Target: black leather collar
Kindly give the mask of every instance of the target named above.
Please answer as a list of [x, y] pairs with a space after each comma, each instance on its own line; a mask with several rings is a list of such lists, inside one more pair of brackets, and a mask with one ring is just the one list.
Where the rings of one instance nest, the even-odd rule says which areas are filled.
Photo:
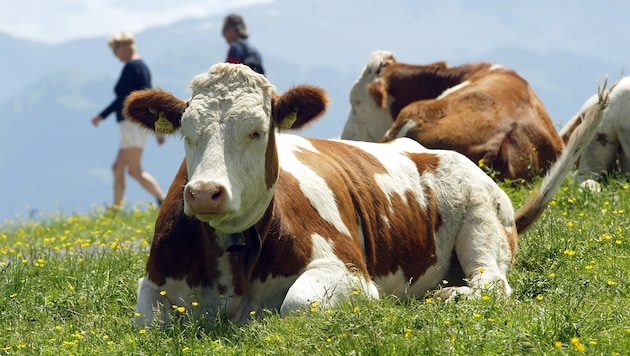
[[[230, 234], [227, 235], [226, 246], [225, 251], [233, 255], [234, 262], [238, 262], [243, 256], [245, 265], [245, 270], [248, 271], [252, 267], [259, 257], [261, 250], [261, 238], [255, 226], [251, 226], [250, 228], [242, 232]], [[249, 245], [248, 240], [247, 235], [249, 235]]]

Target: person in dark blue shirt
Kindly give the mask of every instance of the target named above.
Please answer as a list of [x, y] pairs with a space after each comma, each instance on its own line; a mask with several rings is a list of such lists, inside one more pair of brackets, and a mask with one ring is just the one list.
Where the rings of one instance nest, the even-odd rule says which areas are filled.
[[234, 14], [232, 14], [225, 17], [222, 32], [223, 36], [229, 45], [229, 48], [226, 60], [227, 63], [241, 63], [247, 65], [255, 71], [264, 75], [265, 73], [262, 63], [262, 59], [260, 54], [257, 49], [248, 42], [249, 35], [244, 22], [241, 16]]
[[[166, 196], [154, 177], [142, 169], [141, 164], [142, 153], [145, 146], [148, 133], [137, 124], [126, 119], [123, 115], [122, 111], [125, 98], [133, 91], [151, 87], [151, 75], [148, 67], [136, 51], [134, 38], [130, 33], [122, 32], [111, 37], [108, 42], [109, 47], [113, 50], [114, 54], [121, 62], [125, 63], [119, 79], [114, 88], [115, 98], [101, 113], [92, 118], [92, 125], [97, 126], [110, 114], [115, 113], [121, 136], [118, 154], [112, 167], [114, 178], [114, 209], [121, 208], [125, 189], [125, 170], [146, 190], [155, 197], [159, 206]], [[158, 144], [162, 144], [165, 139], [161, 136], [157, 136]]]

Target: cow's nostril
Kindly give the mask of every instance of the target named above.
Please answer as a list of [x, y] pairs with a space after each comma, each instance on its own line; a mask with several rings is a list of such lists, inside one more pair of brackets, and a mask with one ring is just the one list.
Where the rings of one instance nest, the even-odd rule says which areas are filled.
[[218, 184], [209, 183], [197, 184], [193, 184], [185, 188], [185, 198], [190, 207], [196, 213], [208, 213], [219, 212], [222, 208], [226, 200], [227, 195], [224, 187]]

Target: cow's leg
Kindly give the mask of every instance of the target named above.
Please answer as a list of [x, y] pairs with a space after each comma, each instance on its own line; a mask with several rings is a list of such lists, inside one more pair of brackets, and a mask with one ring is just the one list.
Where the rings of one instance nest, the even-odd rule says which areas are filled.
[[[145, 276], [139, 280], [137, 296], [138, 298], [134, 318], [134, 323], [137, 328], [143, 328], [152, 326], [156, 323], [160, 326], [169, 326], [173, 320], [173, 316], [179, 317], [192, 314], [195, 318], [199, 318], [210, 315], [215, 316], [217, 313], [218, 304], [225, 302], [219, 298], [219, 294], [216, 290], [200, 287], [190, 287], [185, 279], [177, 279], [167, 278], [165, 284], [159, 286]], [[193, 301], [197, 301], [199, 309], [193, 306]], [[174, 315], [174, 310], [177, 311]]]
[[164, 310], [164, 305], [168, 303], [166, 298], [160, 294], [160, 290], [156, 284], [152, 282], [145, 276], [138, 281], [137, 302], [134, 318], [134, 323], [137, 328], [143, 328], [151, 326], [154, 322], [159, 321], [165, 324], [169, 324], [168, 311]]
[[516, 234], [515, 227], [509, 229], [500, 222], [509, 223], [505, 213], [499, 210], [499, 214], [503, 215], [502, 219], [497, 218], [497, 211], [493, 211], [485, 205], [470, 207], [466, 218], [458, 234], [455, 245], [455, 251], [469, 286], [456, 286], [444, 288], [438, 291], [438, 295], [445, 300], [451, 300], [458, 295], [473, 295], [478, 298], [484, 289], [497, 288], [506, 296], [510, 296], [512, 292], [506, 276], [512, 263], [516, 248]]
[[313, 307], [318, 307], [323, 308], [338, 305], [339, 302], [355, 294], [366, 295], [370, 298], [376, 299], [379, 297], [377, 289], [373, 281], [369, 280], [357, 271], [352, 271], [340, 261], [335, 261], [320, 259], [310, 263], [307, 268], [297, 279], [289, 289], [280, 310], [282, 316], [297, 310], [309, 310]]
[[605, 121], [600, 127], [593, 140], [589, 143], [580, 157], [576, 173], [575, 180], [579, 183], [582, 188], [586, 188], [592, 191], [600, 191], [601, 189], [597, 181], [601, 176], [606, 174], [611, 171], [614, 166], [619, 146], [619, 142], [617, 135], [611, 127]]
[[630, 124], [629, 127], [620, 129], [618, 133], [618, 138], [620, 142], [620, 148], [618, 151], [618, 155], [619, 165], [622, 172], [627, 174], [630, 173]]

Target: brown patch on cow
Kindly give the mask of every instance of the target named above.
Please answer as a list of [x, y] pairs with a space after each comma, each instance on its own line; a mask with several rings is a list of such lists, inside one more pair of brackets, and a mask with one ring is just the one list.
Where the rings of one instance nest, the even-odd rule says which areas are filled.
[[511, 261], [512, 265], [515, 261], [515, 259], [518, 249], [518, 235], [517, 231], [516, 224], [514, 224], [511, 229], [505, 229], [505, 233], [507, 237], [511, 254], [512, 258], [511, 257]]
[[[400, 130], [411, 122], [415, 124], [403, 135], [419, 142], [428, 148], [453, 150], [463, 154], [477, 164], [483, 158], [485, 166], [498, 171], [496, 179], [530, 180], [548, 169], [561, 151], [564, 145], [544, 107], [528, 83], [513, 71], [505, 68], [490, 70], [491, 64], [487, 63], [470, 64], [457, 67], [428, 69], [424, 66], [397, 63], [384, 69], [377, 83], [394, 99], [389, 111], [395, 120], [384, 141], [392, 140], [400, 135]], [[470, 83], [440, 99], [436, 99], [443, 91], [465, 81]]]
[[431, 153], [422, 153], [418, 154], [415, 153], [406, 155], [415, 163], [418, 168], [419, 175], [423, 175], [425, 173], [432, 173], [436, 171], [440, 164], [440, 158], [437, 154]]
[[[407, 278], [419, 278], [436, 260], [434, 235], [441, 222], [437, 210], [437, 197], [431, 189], [424, 190], [429, 209], [423, 209], [416, 200], [413, 192], [407, 191], [404, 196], [394, 195], [390, 197], [391, 203], [375, 179], [376, 174], [386, 174], [386, 171], [378, 159], [359, 148], [341, 143], [311, 140], [314, 147], [319, 151], [319, 155], [305, 153], [296, 155], [303, 163], [312, 167], [319, 176], [325, 178], [328, 185], [334, 193], [344, 223], [351, 233], [354, 243], [348, 244], [348, 236], [338, 233], [330, 234], [328, 224], [319, 227], [329, 235], [319, 233], [323, 236], [330, 236], [335, 245], [335, 252], [345, 263], [361, 270], [366, 267], [371, 277], [384, 276], [396, 272], [400, 267]], [[420, 173], [428, 173], [437, 168], [439, 160], [434, 154], [419, 154], [413, 157], [413, 161], [418, 164]], [[359, 223], [359, 216], [364, 238], [365, 251], [360, 251], [360, 239], [357, 228]], [[417, 222], [410, 226], [409, 221]], [[361, 258], [364, 253], [365, 261]]]
[[299, 189], [299, 182], [289, 174], [281, 170], [277, 185], [276, 192], [270, 211], [266, 231], [260, 231], [263, 242], [260, 256], [251, 277], [259, 279], [264, 282], [268, 277], [286, 277], [299, 274], [310, 260], [312, 248], [310, 237], [313, 226], [321, 219], [307, 201]]
[[[329, 102], [329, 97], [323, 89], [314, 86], [306, 85], [301, 85], [290, 89], [280, 96], [274, 95], [272, 98], [272, 119], [275, 126], [287, 129], [301, 129], [306, 127], [306, 125], [315, 121], [325, 113]], [[288, 115], [296, 115], [289, 128], [283, 125], [283, 121]]]
[[206, 223], [202, 222], [195, 218], [186, 216], [183, 211], [183, 189], [188, 180], [185, 160], [184, 160], [168, 191], [157, 218], [154, 231], [154, 236], [149, 258], [146, 267], [148, 278], [159, 286], [165, 283], [166, 278], [185, 279], [190, 287], [201, 286], [208, 287], [214, 285], [219, 275], [216, 259], [224, 253], [218, 246], [215, 231]]
[[388, 96], [387, 91], [386, 84], [380, 81], [376, 81], [368, 84], [367, 89], [368, 94], [372, 97], [378, 107], [383, 108], [387, 107], [387, 100]]
[[[427, 208], [423, 209], [418, 206], [413, 192], [407, 192], [406, 200], [411, 203], [405, 203], [401, 196], [392, 196], [393, 205], [400, 208], [387, 215], [392, 227], [387, 232], [386, 236], [382, 236], [377, 243], [379, 254], [378, 268], [376, 272], [377, 276], [385, 276], [396, 271], [399, 265], [405, 275], [405, 279], [414, 281], [424, 274], [428, 268], [435, 264], [437, 257], [435, 251], [435, 235], [441, 222], [437, 207], [437, 198], [435, 192], [428, 187], [424, 192], [427, 199]], [[389, 256], [382, 256], [383, 249], [389, 251]], [[409, 221], [416, 221], [416, 225], [409, 225]]]
[[275, 138], [275, 131], [271, 128], [270, 128], [268, 141], [265, 154], [265, 181], [267, 189], [271, 189], [273, 185], [277, 181], [278, 177], [278, 172], [279, 162]]
[[565, 126], [562, 130], [562, 135], [561, 137], [565, 145], [568, 141], [573, 132], [579, 127], [584, 120], [585, 116], [585, 112], [582, 112], [574, 119]]
[[602, 146], [606, 146], [611, 143], [610, 142], [607, 135], [603, 133], [597, 133], [596, 136], [596, 141], [602, 145]]
[[124, 102], [123, 111], [124, 116], [131, 120], [135, 121], [151, 131], [155, 131], [155, 124], [161, 113], [172, 125], [175, 130], [180, 127], [181, 118], [189, 103], [179, 99], [170, 93], [157, 89], [147, 89], [135, 91], [128, 95]]
[[[396, 109], [392, 108], [391, 114], [393, 118], [396, 118], [402, 108], [413, 102], [420, 100], [434, 99], [441, 95], [444, 91], [471, 78], [477, 73], [486, 73], [492, 65], [485, 62], [454, 67], [448, 67], [445, 62], [437, 62], [426, 65], [413, 65], [402, 63], [395, 63], [387, 67], [380, 73], [379, 77], [381, 82], [385, 83], [384, 87], [388, 94], [396, 103]], [[422, 82], [422, 86], [417, 84]]]
[[264, 244], [267, 238], [273, 218], [274, 203], [272, 201], [262, 218], [255, 226], [256, 232], [249, 229], [243, 232], [245, 239], [245, 246], [242, 250], [238, 250], [233, 252], [229, 252], [231, 257], [232, 284], [236, 295], [243, 295], [248, 286], [253, 274], [256, 269], [263, 270], [268, 267], [260, 263], [259, 257], [263, 250], [267, 248]]

